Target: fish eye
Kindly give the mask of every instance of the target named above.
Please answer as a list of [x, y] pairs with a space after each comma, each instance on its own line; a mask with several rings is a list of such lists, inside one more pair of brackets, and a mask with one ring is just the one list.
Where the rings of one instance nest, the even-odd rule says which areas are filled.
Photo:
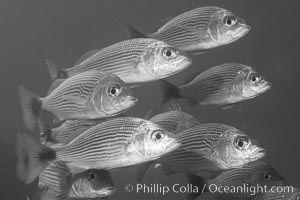
[[176, 50], [172, 48], [168, 47], [164, 49], [162, 53], [164, 57], [169, 58], [167, 59], [174, 58], [177, 56]]
[[267, 172], [265, 174], [264, 172], [263, 178], [265, 182], [266, 180], [266, 182], [270, 180], [271, 179], [271, 175]]
[[94, 173], [90, 172], [89, 171], [89, 176], [88, 177], [90, 181], [94, 181], [96, 177], [96, 175]]
[[119, 95], [121, 91], [121, 87], [117, 85], [113, 86], [109, 89], [109, 93], [111, 97], [112, 95], [114, 97]]
[[237, 20], [234, 16], [227, 16], [226, 18], [225, 16], [224, 23], [226, 26], [231, 26], [235, 24]]
[[157, 141], [162, 140], [164, 137], [164, 133], [160, 131], [155, 131], [152, 135], [152, 140]]
[[251, 82], [256, 83], [259, 81], [260, 81], [261, 78], [260, 77], [258, 74], [251, 74], [250, 79]]
[[240, 137], [236, 139], [235, 143], [237, 148], [241, 150], [245, 148], [248, 144], [249, 142], [247, 138], [244, 137]]

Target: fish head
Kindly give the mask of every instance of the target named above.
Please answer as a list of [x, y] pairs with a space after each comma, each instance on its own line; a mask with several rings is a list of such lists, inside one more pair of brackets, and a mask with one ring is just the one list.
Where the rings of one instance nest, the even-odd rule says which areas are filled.
[[242, 98], [247, 99], [253, 98], [265, 92], [271, 88], [272, 84], [263, 76], [256, 72], [256, 70], [249, 66], [245, 65], [243, 69], [239, 72], [237, 80], [235, 83], [236, 84], [236, 88], [239, 88], [237, 92]]
[[211, 18], [208, 28], [211, 35], [211, 36], [215, 42], [221, 45], [224, 45], [229, 44], [237, 40], [245, 35], [250, 31], [251, 27], [245, 21], [245, 20], [237, 16], [231, 12], [227, 10], [223, 9], [220, 9], [219, 11], [214, 14]]
[[264, 162], [260, 161], [257, 161], [257, 165], [252, 169], [253, 171], [251, 175], [251, 181], [250, 179], [251, 185], [256, 185], [258, 184], [262, 186], [266, 186], [268, 190], [269, 189], [273, 186], [277, 186], [284, 185], [284, 183], [285, 179], [283, 177], [278, 171], [268, 164]]
[[214, 157], [215, 161], [219, 164], [221, 168], [226, 169], [236, 168], [257, 160], [265, 156], [265, 150], [260, 144], [260, 143], [244, 134], [243, 132], [233, 127], [228, 126], [228, 128], [221, 136], [218, 142], [215, 146], [213, 152], [214, 150]]
[[138, 100], [135, 96], [130, 88], [119, 78], [115, 75], [112, 75], [112, 74], [101, 80], [98, 85], [97, 90], [95, 90], [92, 100], [93, 104], [98, 112], [104, 113], [108, 116], [111, 116], [119, 114], [126, 111], [127, 110], [132, 107], [136, 104]]
[[72, 179], [72, 189], [74, 193], [75, 193], [77, 197], [88, 198], [94, 198], [105, 197], [110, 195], [114, 193], [116, 190], [112, 181], [111, 176], [109, 172], [105, 170], [101, 170], [91, 169], [84, 172], [77, 174], [73, 174]]
[[149, 45], [146, 51], [142, 56], [142, 60], [143, 66], [141, 70], [143, 70], [150, 76], [156, 78], [154, 79], [159, 79], [164, 78], [179, 72], [185, 69], [189, 66], [191, 65], [192, 61], [185, 53], [177, 48], [176, 48], [161, 41], [156, 40], [150, 45]]
[[134, 141], [134, 145], [137, 150], [142, 157], [143, 157], [147, 160], [152, 160], [157, 158], [176, 149], [180, 146], [180, 144], [173, 134], [153, 123], [149, 121], [145, 120], [144, 121], [140, 126], [138, 129], [136, 134], [133, 140]]

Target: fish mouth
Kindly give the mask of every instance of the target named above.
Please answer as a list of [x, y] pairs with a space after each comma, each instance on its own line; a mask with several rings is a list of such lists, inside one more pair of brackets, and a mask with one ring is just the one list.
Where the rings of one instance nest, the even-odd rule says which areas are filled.
[[251, 161], [255, 161], [260, 159], [264, 157], [266, 154], [266, 150], [261, 148], [257, 150], [251, 154], [250, 159]]

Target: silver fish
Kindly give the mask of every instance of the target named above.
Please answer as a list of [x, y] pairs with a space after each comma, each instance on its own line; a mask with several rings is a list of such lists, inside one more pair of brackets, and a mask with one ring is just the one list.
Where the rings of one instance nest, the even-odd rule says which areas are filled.
[[251, 27], [241, 18], [229, 11], [218, 7], [209, 6], [205, 7], [201, 7], [188, 11], [173, 18], [166, 23], [154, 33], [147, 35], [141, 33], [127, 24], [130, 38], [156, 38], [174, 46], [184, 51], [192, 51], [194, 54], [201, 53], [201, 51], [210, 49], [231, 43], [246, 35], [250, 31]]
[[265, 156], [265, 150], [258, 141], [251, 138], [241, 131], [231, 126], [223, 124], [217, 123], [208, 123], [206, 124], [201, 124], [188, 129], [176, 134], [176, 138], [181, 142], [181, 149], [194, 152], [205, 157], [213, 162], [217, 163], [223, 170], [241, 167], [244, 165], [258, 160]]
[[112, 73], [121, 78], [124, 82], [135, 86], [147, 82], [162, 79], [179, 72], [191, 65], [191, 59], [186, 56], [183, 52], [165, 42], [154, 39], [146, 38], [141, 38], [139, 39], [133, 39], [119, 42], [95, 52], [92, 51], [92, 54], [85, 59], [80, 60], [78, 64], [70, 68], [58, 70], [52, 65], [48, 65], [49, 71], [54, 82], [51, 88], [55, 88], [63, 80], [67, 78], [86, 71], [95, 69]]
[[179, 98], [184, 98], [188, 99], [191, 105], [199, 104], [202, 105], [216, 105], [221, 106], [230, 105], [253, 98], [265, 92], [271, 88], [271, 83], [262, 76], [256, 72], [257, 71], [250, 66], [238, 63], [227, 63], [221, 65], [210, 68], [201, 73], [194, 78], [186, 84], [178, 87], [173, 85], [166, 82], [163, 82], [162, 86], [165, 91], [165, 96], [173, 96]]
[[17, 171], [21, 180], [27, 183], [32, 182], [44, 168], [48, 166], [49, 162], [58, 161], [64, 161], [72, 173], [79, 173], [88, 169], [114, 169], [144, 163], [156, 159], [167, 153], [171, 152], [179, 147], [180, 143], [175, 139], [173, 134], [161, 128], [157, 125], [149, 121], [137, 118], [127, 117], [123, 117], [106, 121], [96, 125], [85, 131], [64, 145], [51, 146], [51, 148], [42, 145], [35, 142], [30, 136], [23, 133], [19, 133], [17, 139], [18, 145], [18, 158]]
[[42, 98], [30, 92], [23, 87], [19, 87], [20, 102], [23, 109], [23, 116], [26, 127], [30, 130], [32, 130], [36, 127], [39, 116], [42, 111], [47, 111], [52, 113], [58, 120], [63, 121], [69, 119], [94, 119], [108, 117], [117, 115], [127, 110], [136, 104], [137, 98], [133, 96], [131, 90], [127, 87], [123, 81], [113, 74], [96, 70], [92, 70], [73, 76], [65, 81], [47, 96]]

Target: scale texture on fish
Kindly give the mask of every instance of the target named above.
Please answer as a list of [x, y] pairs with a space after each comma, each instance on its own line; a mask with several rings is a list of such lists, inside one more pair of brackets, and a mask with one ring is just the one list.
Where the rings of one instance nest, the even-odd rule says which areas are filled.
[[93, 70], [78, 74], [68, 79], [61, 84], [47, 96], [42, 98], [30, 92], [23, 87], [19, 86], [19, 92], [20, 100], [23, 111], [23, 116], [25, 125], [29, 130], [33, 130], [36, 126], [40, 115], [42, 111], [46, 111], [52, 113], [57, 120], [62, 121], [72, 119], [95, 119], [108, 117], [117, 115], [128, 110], [130, 108], [136, 104], [137, 99], [121, 79], [111, 73], [103, 72], [96, 70]]
[[71, 173], [78, 173], [90, 169], [117, 169], [123, 167], [135, 165], [150, 161], [158, 158], [165, 154], [177, 149], [180, 145], [173, 134], [153, 123], [149, 121], [137, 118], [127, 117], [122, 117], [109, 120], [91, 127], [64, 145], [59, 144], [55, 145], [50, 148], [36, 142], [28, 135], [23, 133], [19, 133], [17, 138], [18, 146], [18, 156], [17, 175], [26, 183], [31, 183], [50, 162], [59, 161], [65, 162]]
[[209, 68], [195, 77], [187, 83], [178, 87], [165, 81], [161, 81], [161, 86], [165, 92], [165, 97], [173, 96], [179, 98], [186, 98], [191, 105], [199, 104], [202, 105], [214, 105], [221, 106], [232, 105], [242, 101], [254, 98], [270, 89], [272, 84], [261, 75], [257, 73], [255, 69], [247, 65], [236, 63], [227, 63]]
[[112, 73], [118, 76], [127, 84], [131, 84], [132, 86], [136, 86], [146, 82], [162, 79], [177, 73], [185, 69], [191, 65], [191, 59], [185, 55], [185, 53], [174, 47], [162, 41], [148, 38], [141, 38], [137, 39], [134, 39], [122, 41], [97, 51], [73, 67], [59, 70], [52, 64], [48, 64], [49, 71], [53, 81], [54, 81], [51, 87], [51, 90], [61, 83], [61, 80], [71, 77], [77, 74], [91, 70], [99, 70]]
[[195, 54], [198, 54], [206, 50], [229, 44], [246, 35], [251, 29], [249, 25], [241, 18], [229, 11], [219, 7], [208, 6], [206, 7], [199, 7], [179, 15], [171, 19], [155, 32], [146, 36], [127, 24], [129, 34], [131, 38], [156, 38], [176, 47], [184, 51], [191, 51]]

